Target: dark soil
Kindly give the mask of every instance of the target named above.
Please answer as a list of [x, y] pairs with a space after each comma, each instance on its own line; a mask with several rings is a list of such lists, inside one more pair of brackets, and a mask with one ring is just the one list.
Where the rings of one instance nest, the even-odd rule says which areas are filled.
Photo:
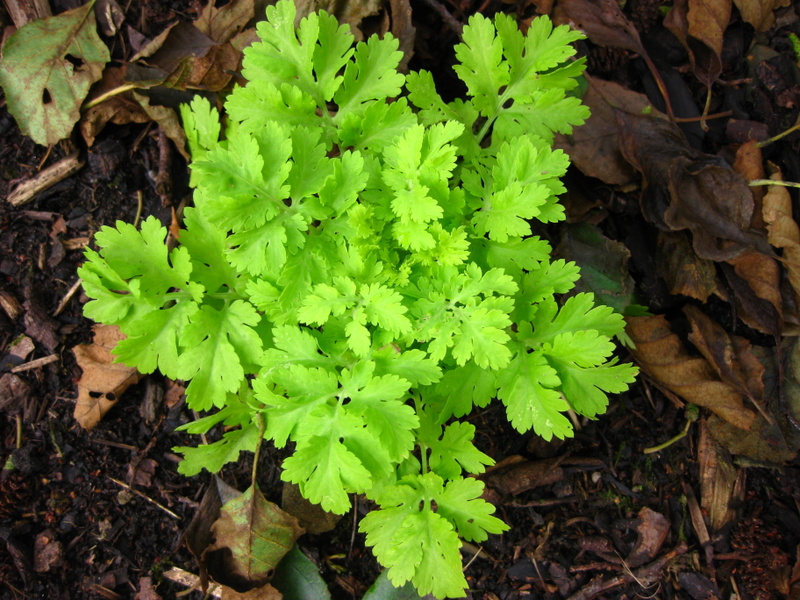
[[[0, 115], [0, 195], [77, 148], [87, 157], [86, 167], [20, 208], [0, 201], [0, 294], [20, 310], [0, 310], [0, 375], [22, 362], [9, 355], [11, 343], [24, 333], [37, 345], [29, 360], [54, 355], [53, 362], [17, 374], [12, 387], [0, 388], [0, 462], [10, 466], [0, 476], [0, 595], [1, 599], [44, 598], [176, 598], [185, 589], [162, 577], [173, 566], [197, 573], [197, 565], [181, 540], [210, 479], [207, 474], [187, 479], [177, 473], [174, 447], [197, 442], [174, 429], [193, 418], [185, 406], [171, 397], [172, 383], [155, 374], [134, 385], [93, 431], [82, 430], [71, 416], [80, 373], [71, 348], [90, 341], [92, 323], [82, 317], [79, 291], [56, 316], [56, 310], [76, 281], [83, 241], [104, 225], [156, 214], [167, 226], [188, 192], [184, 160], [174, 150], [168, 159], [172, 191], [166, 204], [156, 185], [161, 161], [158, 128], [153, 125], [108, 126], [89, 151], [75, 138], [48, 151], [23, 136], [3, 106]], [[699, 445], [706, 414], [690, 427], [687, 436], [660, 452], [645, 455], [644, 449], [664, 442], [684, 429], [685, 411], [642, 379], [628, 394], [613, 400], [607, 415], [583, 424], [573, 441], [550, 443], [512, 431], [496, 404], [473, 416], [479, 447], [499, 462], [514, 455], [546, 468], [531, 475], [533, 483], [516, 496], [491, 486], [487, 493], [511, 531], [491, 538], [475, 557], [465, 553], [471, 598], [489, 600], [527, 598], [735, 598], [765, 600], [795, 597], [800, 537], [800, 464], [750, 465], [743, 469], [735, 519], [708, 542], [692, 518], [693, 501], [701, 493]], [[331, 533], [301, 538], [299, 545], [318, 564], [336, 599], [360, 598], [380, 571], [348, 514]], [[426, 4], [413, 3], [418, 42], [412, 68], [429, 68], [447, 85], [452, 46], [458, 39]], [[635, 196], [608, 192], [604, 200], [606, 234], [627, 241], [633, 229], [647, 227], [636, 212]], [[642, 90], [635, 63], [628, 54], [585, 45], [593, 72]], [[145, 35], [153, 36], [176, 19], [193, 17], [195, 6], [176, 9], [172, 3], [147, 2], [127, 16]], [[267, 449], [262, 456], [260, 486], [269, 500], [281, 502], [277, 451]], [[655, 279], [634, 244], [632, 266], [639, 281], [642, 304], [657, 307], [669, 303], [647, 284]], [[666, 537], [656, 550], [641, 538], [652, 533], [645, 508], [664, 516]], [[227, 483], [244, 490], [250, 474], [249, 458], [220, 474]], [[787, 180], [800, 180], [796, 145], [779, 146]], [[485, 1], [481, 11], [516, 10], [523, 16], [533, 13], [533, 7]], [[762, 99], [761, 121], [771, 123], [780, 116], [768, 97]], [[446, 5], [459, 21], [479, 7]], [[571, 186], [601, 188], [576, 172]], [[711, 135], [703, 141], [711, 151], [716, 143]], [[778, 46], [783, 56], [791, 57], [791, 48]], [[147, 592], [148, 577], [159, 597]], [[746, 43], [731, 47], [744, 54]], [[733, 66], [745, 58], [728, 58]], [[630, 567], [637, 552], [642, 560]]]

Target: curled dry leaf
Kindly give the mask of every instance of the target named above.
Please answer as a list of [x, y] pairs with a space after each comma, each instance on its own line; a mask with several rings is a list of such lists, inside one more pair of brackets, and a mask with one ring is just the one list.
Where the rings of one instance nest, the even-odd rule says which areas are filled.
[[691, 66], [697, 78], [707, 86], [711, 86], [723, 70], [721, 57], [724, 34], [730, 19], [732, 4], [731, 0], [677, 0], [664, 20], [664, 24], [680, 41], [689, 55]]
[[124, 392], [142, 377], [136, 369], [114, 362], [112, 351], [116, 344], [125, 337], [116, 326], [106, 325], [96, 325], [93, 329], [95, 334], [93, 343], [76, 346], [73, 351], [77, 363], [84, 372], [78, 383], [78, 396], [73, 416], [79, 424], [86, 429], [92, 429], [116, 403]]
[[719, 286], [714, 262], [697, 256], [694, 252], [687, 232], [668, 232], [660, 231], [658, 237], [657, 255], [656, 260], [659, 274], [664, 280], [672, 294], [681, 295], [704, 302], [713, 294], [724, 297], [724, 293]]
[[736, 256], [748, 249], [755, 249], [767, 255], [773, 254], [764, 234], [751, 228], [754, 205], [752, 194], [745, 180], [731, 169], [721, 158], [691, 149], [678, 126], [665, 119], [647, 115], [638, 115], [617, 111], [621, 150], [626, 159], [641, 172], [644, 180], [641, 200], [644, 217], [663, 230], [673, 231], [689, 229], [692, 233], [693, 247], [699, 257], [715, 261], [724, 261]]
[[744, 406], [742, 395], [732, 386], [722, 380], [705, 358], [690, 355], [678, 336], [671, 331], [668, 322], [664, 316], [627, 317], [627, 332], [636, 347], [631, 352], [643, 371], [658, 383], [691, 403], [707, 408], [739, 429], [750, 429], [756, 414]]
[[738, 336], [728, 335], [724, 329], [695, 306], [687, 305], [683, 310], [691, 325], [692, 329], [688, 338], [714, 369], [721, 380], [728, 384], [748, 399], [758, 408], [762, 405], [764, 398], [764, 386], [763, 379], [765, 368], [753, 353], [750, 342]]
[[754, 329], [776, 336], [783, 330], [783, 302], [780, 289], [780, 269], [777, 262], [771, 257], [758, 252], [748, 251], [730, 259], [726, 262], [733, 267], [732, 271], [725, 265], [723, 269], [728, 283], [734, 291], [733, 299], [737, 308], [737, 316]]
[[700, 470], [701, 506], [707, 515], [712, 534], [733, 522], [736, 516], [735, 508], [737, 501], [743, 500], [744, 490], [744, 482], [743, 471], [733, 465], [730, 452], [716, 441], [710, 433], [707, 422], [704, 420], [700, 422], [700, 434], [698, 444], [698, 458], [697, 463]]
[[[773, 246], [782, 249], [782, 262], [786, 270], [788, 279], [797, 296], [800, 300], [800, 229], [792, 214], [792, 202], [790, 194], [786, 187], [777, 185], [769, 186], [763, 200], [763, 217], [767, 225], [768, 239]], [[782, 173], [777, 169], [769, 178], [778, 181], [782, 181]]]
[[774, 11], [778, 8], [790, 6], [792, 0], [733, 0], [733, 2], [741, 14], [743, 20], [753, 26], [757, 31], [762, 32], [766, 31], [771, 28], [775, 21]]

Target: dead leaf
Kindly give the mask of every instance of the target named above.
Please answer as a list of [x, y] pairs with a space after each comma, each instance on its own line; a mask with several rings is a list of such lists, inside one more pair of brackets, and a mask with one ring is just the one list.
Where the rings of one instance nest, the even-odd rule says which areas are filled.
[[627, 161], [641, 172], [644, 180], [641, 200], [644, 217], [663, 230], [672, 231], [688, 229], [692, 232], [693, 246], [697, 255], [708, 260], [721, 261], [737, 256], [747, 249], [753, 248], [767, 255], [773, 254], [764, 234], [751, 229], [751, 220], [754, 208], [753, 197], [745, 180], [731, 169], [721, 158], [691, 149], [678, 126], [665, 119], [647, 115], [638, 115], [617, 111], [621, 149]]
[[701, 490], [701, 506], [708, 516], [709, 524], [713, 534], [732, 523], [736, 516], [735, 505], [744, 498], [744, 472], [734, 466], [731, 459], [730, 452], [716, 441], [710, 433], [707, 422], [703, 419], [700, 423], [700, 433], [697, 452], [698, 456], [697, 461], [700, 471], [699, 475]]
[[645, 53], [638, 31], [622, 12], [619, 5], [612, 0], [558, 0], [553, 16], [554, 21], [559, 24], [568, 24], [586, 34], [590, 41], [599, 46], [627, 49], [640, 54]]
[[732, 0], [739, 11], [743, 20], [753, 26], [757, 31], [762, 32], [766, 31], [771, 28], [775, 21], [774, 11], [778, 8], [790, 6], [791, 0]]
[[260, 586], [269, 580], [276, 566], [304, 532], [294, 517], [284, 512], [276, 505], [267, 501], [257, 486], [252, 485], [244, 493], [222, 505], [219, 517], [211, 527], [215, 542], [206, 551], [227, 550], [225, 580], [216, 579], [221, 583], [231, 586], [233, 581], [249, 586]]
[[185, 132], [180, 122], [177, 112], [173, 109], [168, 107], [152, 104], [146, 96], [134, 92], [130, 92], [132, 96], [141, 106], [150, 119], [158, 124], [169, 139], [172, 140], [178, 150], [188, 163], [191, 159], [187, 147]]
[[714, 369], [721, 380], [728, 384], [752, 402], [757, 408], [764, 403], [764, 385], [763, 380], [765, 368], [753, 353], [750, 342], [738, 336], [728, 335], [720, 325], [707, 316], [697, 306], [687, 305], [683, 310], [692, 327], [688, 338]]
[[728, 268], [723, 268], [728, 283], [735, 292], [733, 298], [737, 308], [737, 316], [754, 329], [776, 336], [783, 330], [783, 301], [780, 289], [780, 269], [777, 262], [772, 257], [756, 252], [748, 251], [726, 260], [733, 268], [733, 274]]
[[564, 457], [559, 458], [533, 461], [525, 460], [520, 456], [515, 455], [507, 458], [489, 469], [481, 478], [488, 486], [496, 489], [504, 494], [516, 495], [535, 488], [552, 484], [562, 480], [564, 476], [564, 472], [560, 465]]
[[356, 41], [362, 41], [365, 37], [360, 27], [365, 18], [378, 14], [383, 7], [383, 0], [296, 0], [297, 10], [297, 21], [311, 13], [323, 10], [335, 16], [340, 23], [349, 25]]
[[724, 33], [728, 26], [732, 5], [731, 0], [677, 0], [665, 18], [663, 23], [678, 39], [687, 51], [693, 71], [699, 80], [709, 87], [716, 81], [722, 70], [722, 62], [721, 57]]
[[297, 485], [289, 482], [284, 482], [282, 486], [282, 495], [281, 506], [284, 511], [297, 518], [299, 525], [307, 532], [315, 535], [331, 531], [341, 520], [342, 516], [326, 511], [319, 505], [311, 502], [302, 495]]
[[199, 581], [201, 589], [206, 593], [209, 582], [209, 571], [215, 571], [222, 568], [219, 564], [219, 555], [208, 556], [206, 552], [213, 540], [212, 525], [218, 519], [222, 505], [238, 496], [239, 492], [214, 475], [204, 494], [200, 504], [184, 534], [184, 540], [191, 553], [195, 556], [199, 566]]
[[631, 568], [639, 567], [655, 559], [658, 555], [671, 527], [669, 520], [663, 515], [647, 507], [643, 507], [639, 512], [635, 529], [637, 535], [637, 539], [625, 562]]
[[255, 14], [254, 0], [234, 0], [217, 9], [215, 0], [210, 0], [194, 23], [200, 31], [219, 44], [228, 42], [235, 36], [241, 32], [250, 20], [254, 18]]
[[742, 396], [730, 385], [722, 381], [704, 358], [691, 356], [677, 335], [672, 332], [666, 319], [662, 314], [657, 316], [635, 317], [628, 317], [626, 331], [635, 344], [635, 349], [631, 351], [634, 357], [644, 372], [651, 376], [656, 382], [688, 401], [699, 406], [705, 407], [740, 429], [746, 430], [750, 428], [755, 417], [755, 413], [745, 407]]
[[296, 540], [304, 532], [296, 518], [284, 512], [276, 505], [267, 501], [257, 486], [253, 485], [238, 497], [228, 501], [220, 508], [220, 516], [211, 527], [214, 537], [214, 543], [207, 549], [208, 553], [218, 550], [225, 550], [225, 579], [218, 582], [238, 588], [263, 585], [270, 579], [275, 567], [291, 548]]
[[769, 423], [761, 415], [757, 415], [749, 431], [744, 431], [720, 419], [713, 416], [708, 420], [709, 429], [716, 441], [735, 455], [742, 456], [761, 463], [781, 464], [794, 458], [797, 454], [797, 448], [789, 445], [783, 432], [776, 422]]
[[557, 134], [556, 139], [556, 146], [566, 152], [575, 166], [585, 175], [596, 178], [610, 185], [626, 186], [636, 181], [636, 172], [621, 154], [619, 139], [619, 128], [616, 118], [615, 109], [638, 115], [651, 106], [645, 95], [634, 92], [614, 82], [597, 79], [587, 75], [588, 88], [582, 102], [590, 108], [591, 115], [584, 125], [575, 129], [571, 135]]
[[658, 235], [656, 262], [659, 274], [664, 280], [671, 294], [680, 295], [706, 302], [713, 293], [724, 298], [725, 294], [719, 287], [715, 265], [712, 261], [700, 258], [693, 250], [688, 232], [668, 232], [660, 231]]
[[635, 303], [634, 294], [635, 283], [629, 271], [628, 264], [631, 254], [627, 247], [623, 244], [605, 237], [599, 228], [589, 223], [584, 222], [565, 225], [562, 229], [562, 238], [557, 248], [556, 252], [559, 257], [576, 263], [581, 269], [581, 277], [574, 289], [574, 293], [583, 292], [593, 292], [600, 303], [611, 307], [623, 314], [630, 305]]
[[27, 402], [31, 395], [30, 385], [19, 376], [11, 373], [3, 373], [0, 377], [0, 412], [4, 412], [8, 414], [13, 414], [19, 411], [29, 403]]
[[94, 325], [94, 343], [79, 345], [72, 349], [77, 363], [84, 372], [78, 383], [78, 396], [73, 416], [79, 424], [86, 429], [92, 429], [118, 401], [121, 395], [132, 385], [139, 381], [141, 376], [136, 369], [114, 362], [112, 351], [116, 344], [125, 337], [117, 326], [105, 325]]
[[[763, 200], [763, 216], [767, 226], [769, 244], [782, 249], [782, 262], [787, 274], [788, 279], [799, 300], [800, 298], [800, 228], [793, 217], [792, 200], [788, 190], [785, 186], [774, 185], [768, 187]], [[777, 181], [782, 181], [782, 173], [777, 169], [770, 175], [770, 179]]]

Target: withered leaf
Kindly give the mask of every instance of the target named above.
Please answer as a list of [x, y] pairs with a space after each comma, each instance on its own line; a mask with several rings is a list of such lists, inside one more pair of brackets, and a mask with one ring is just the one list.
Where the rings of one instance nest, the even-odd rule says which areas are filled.
[[591, 115], [584, 125], [575, 129], [570, 135], [558, 134], [556, 138], [556, 145], [568, 154], [573, 164], [585, 175], [596, 178], [610, 185], [624, 186], [633, 183], [636, 179], [636, 172], [622, 155], [620, 148], [618, 123], [615, 114], [615, 109], [635, 114], [639, 114], [651, 105], [645, 95], [629, 90], [617, 83], [586, 76], [589, 85], [583, 101], [590, 109]]
[[691, 403], [707, 408], [739, 429], [749, 430], [755, 418], [755, 413], [744, 406], [742, 395], [728, 383], [722, 381], [705, 358], [690, 355], [678, 336], [672, 332], [665, 317], [659, 316], [633, 317], [627, 318], [627, 332], [636, 346], [631, 352], [643, 371], [649, 375], [659, 384]]
[[658, 236], [657, 257], [657, 264], [659, 275], [663, 278], [672, 294], [687, 296], [704, 302], [713, 294], [721, 295], [722, 293], [718, 284], [715, 265], [712, 261], [698, 257], [694, 252], [687, 232], [669, 232], [661, 231]]
[[79, 345], [72, 349], [77, 363], [84, 372], [78, 383], [78, 396], [73, 416], [79, 424], [86, 429], [92, 429], [118, 401], [120, 397], [130, 386], [139, 381], [141, 376], [136, 369], [114, 362], [112, 351], [116, 344], [125, 337], [115, 325], [94, 325], [94, 343]]
[[728, 335], [722, 327], [706, 315], [697, 306], [687, 305], [683, 310], [691, 325], [692, 329], [688, 338], [714, 369], [720, 378], [759, 407], [764, 401], [764, 389], [763, 378], [765, 369], [753, 352], [750, 342], [738, 336]]
[[[791, 196], [787, 188], [779, 185], [769, 186], [763, 200], [763, 217], [767, 225], [768, 239], [771, 244], [783, 250], [782, 262], [787, 272], [788, 279], [796, 294], [800, 297], [800, 228], [793, 216]], [[782, 176], [780, 171], [776, 170], [769, 178], [781, 182]]]
[[707, 86], [711, 86], [723, 70], [721, 57], [724, 33], [728, 26], [732, 4], [731, 0], [677, 0], [664, 20], [664, 25], [678, 38], [689, 54], [691, 66], [697, 78]]
[[220, 508], [220, 516], [211, 528], [215, 539], [214, 543], [207, 551], [226, 549], [229, 553], [226, 561], [228, 577], [249, 587], [262, 585], [268, 581], [281, 558], [291, 549], [295, 541], [304, 531], [299, 525], [296, 519], [265, 499], [257, 486], [253, 485], [238, 497], [228, 501]]
[[721, 158], [691, 149], [677, 125], [665, 119], [647, 115], [638, 115], [617, 111], [620, 133], [621, 150], [626, 159], [641, 172], [643, 177], [642, 210], [645, 218], [663, 230], [673, 231], [687, 229], [692, 232], [693, 246], [699, 257], [715, 261], [722, 261], [737, 256], [746, 249], [753, 248], [767, 255], [773, 254], [763, 234], [750, 228], [754, 206], [752, 194], [745, 180], [731, 169]]

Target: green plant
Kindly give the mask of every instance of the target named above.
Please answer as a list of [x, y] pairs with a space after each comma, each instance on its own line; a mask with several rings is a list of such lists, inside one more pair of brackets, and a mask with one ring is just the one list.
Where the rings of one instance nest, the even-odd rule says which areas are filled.
[[281, 0], [257, 28], [262, 41], [246, 50], [243, 73], [248, 82], [227, 97], [224, 129], [217, 111], [200, 98], [182, 111], [191, 151], [195, 208], [187, 209], [178, 248], [168, 250], [165, 227], [151, 217], [138, 229], [120, 222], [97, 233], [98, 253], [90, 249], [80, 273], [90, 300], [84, 311], [94, 320], [118, 324], [128, 337], [114, 350], [121, 362], [188, 381], [187, 404], [197, 411], [217, 410], [184, 428], [202, 434], [221, 422], [226, 430], [221, 440], [198, 448], [182, 448], [181, 473], [215, 471], [268, 438], [281, 447], [293, 442], [295, 451], [283, 464], [283, 480], [297, 483], [305, 497], [341, 514], [350, 509], [350, 493], [365, 494], [379, 505], [359, 525], [394, 585], [412, 581], [421, 594], [460, 596], [467, 585], [461, 568], [459, 536], [477, 543], [508, 528], [481, 496], [483, 483], [464, 474], [480, 474], [492, 460], [473, 446], [474, 425], [457, 420], [498, 397], [515, 429], [564, 438], [573, 433], [567, 410], [591, 417], [606, 410], [608, 392], [622, 392], [634, 378], [635, 368], [614, 360], [612, 337], [623, 330], [622, 317], [585, 294], [574, 295], [559, 308], [554, 295], [569, 292], [580, 273], [574, 264], [551, 258], [548, 242], [531, 234], [530, 219], [548, 223], [564, 219], [557, 197], [569, 158], [552, 148], [553, 131], [568, 132], [589, 113], [570, 93], [584, 67], [581, 60], [570, 61], [578, 34], [541, 17], [524, 37], [510, 17], [471, 17], [458, 47], [456, 72], [466, 85], [470, 99], [444, 103], [427, 72], [400, 75], [398, 42], [389, 35], [354, 45], [350, 32], [327, 13], [311, 14], [295, 28], [295, 4]]

